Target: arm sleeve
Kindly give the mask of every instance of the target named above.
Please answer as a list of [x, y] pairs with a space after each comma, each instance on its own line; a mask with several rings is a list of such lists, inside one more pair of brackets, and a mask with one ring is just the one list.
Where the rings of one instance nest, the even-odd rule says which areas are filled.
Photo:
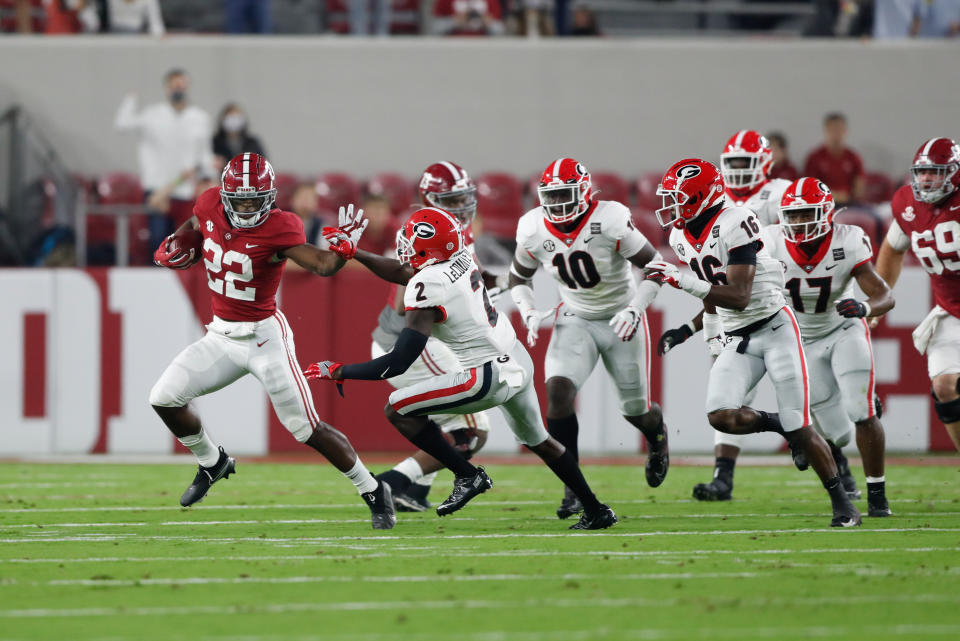
[[518, 242], [514, 255], [514, 260], [519, 264], [524, 267], [535, 271], [539, 266], [539, 261], [524, 247]]
[[728, 265], [756, 265], [756, 259], [757, 253], [760, 247], [760, 240], [749, 244], [740, 246], [730, 250], [728, 254]]
[[886, 240], [891, 247], [899, 252], [905, 252], [910, 246], [910, 238], [902, 229], [896, 219], [893, 219], [886, 235]]
[[117, 130], [124, 131], [137, 131], [142, 125], [142, 115], [137, 113], [137, 98], [133, 95], [126, 95], [122, 101], [115, 116], [114, 126]]
[[368, 380], [375, 380], [391, 378], [403, 374], [421, 354], [428, 340], [427, 336], [417, 331], [407, 327], [402, 330], [392, 350], [382, 356], [367, 362], [342, 366], [341, 371], [343, 379]]

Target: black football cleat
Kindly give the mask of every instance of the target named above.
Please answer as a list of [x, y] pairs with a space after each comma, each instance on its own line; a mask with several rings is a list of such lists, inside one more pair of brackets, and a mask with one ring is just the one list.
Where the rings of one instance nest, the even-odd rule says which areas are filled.
[[645, 475], [648, 486], [655, 488], [661, 485], [665, 479], [669, 469], [669, 448], [667, 431], [661, 422], [661, 433], [656, 437], [657, 443], [655, 444], [648, 442], [650, 450], [645, 466]]
[[209, 467], [198, 466], [198, 471], [193, 481], [181, 497], [180, 503], [184, 508], [201, 501], [206, 495], [213, 484], [222, 478], [227, 478], [236, 470], [235, 460], [227, 455], [224, 449], [220, 446], [218, 462], [213, 466]]
[[584, 511], [577, 523], [573, 524], [569, 529], [574, 530], [596, 530], [609, 528], [618, 522], [618, 518], [611, 508], [604, 504], [600, 504], [598, 510], [589, 513]]
[[721, 479], [715, 478], [708, 484], [700, 483], [694, 486], [693, 491], [693, 497], [700, 501], [729, 501], [732, 497], [732, 489], [730, 485]]
[[377, 488], [373, 491], [361, 495], [369, 508], [371, 513], [371, 521], [373, 529], [388, 530], [393, 528], [396, 523], [396, 517], [392, 493], [389, 484], [382, 482], [378, 482]]
[[485, 471], [483, 467], [478, 467], [475, 475], [468, 477], [455, 477], [453, 490], [448, 498], [437, 507], [436, 511], [439, 516], [445, 516], [461, 509], [474, 497], [485, 492], [493, 486], [492, 481]]
[[431, 508], [432, 504], [427, 500], [427, 496], [432, 486], [413, 483], [409, 486], [405, 492], [399, 492], [394, 494], [394, 504], [397, 510], [401, 512], [423, 512]]
[[564, 496], [559, 507], [557, 508], [556, 512], [558, 519], [566, 519], [573, 515], [583, 511], [583, 506], [579, 498], [569, 488], [565, 486], [564, 491]]
[[880, 495], [868, 494], [868, 516], [873, 517], [887, 517], [892, 516], [892, 512], [884, 495]]
[[833, 519], [830, 523], [831, 527], [851, 527], [860, 526], [862, 522], [861, 516], [858, 510], [851, 504], [847, 508], [834, 511]]

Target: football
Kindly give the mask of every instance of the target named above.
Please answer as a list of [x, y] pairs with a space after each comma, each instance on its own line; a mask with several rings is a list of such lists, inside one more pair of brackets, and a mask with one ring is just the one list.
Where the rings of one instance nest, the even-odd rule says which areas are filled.
[[193, 229], [183, 229], [174, 234], [169, 243], [168, 248], [171, 253], [181, 252], [189, 256], [189, 259], [178, 268], [182, 269], [193, 265], [202, 258], [203, 235], [200, 231]]

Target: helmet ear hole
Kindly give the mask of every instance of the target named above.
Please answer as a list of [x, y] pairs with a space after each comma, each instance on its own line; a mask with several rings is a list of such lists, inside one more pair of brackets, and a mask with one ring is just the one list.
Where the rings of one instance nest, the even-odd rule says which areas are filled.
[[424, 257], [426, 256], [426, 252], [422, 250], [418, 253], [419, 256]]

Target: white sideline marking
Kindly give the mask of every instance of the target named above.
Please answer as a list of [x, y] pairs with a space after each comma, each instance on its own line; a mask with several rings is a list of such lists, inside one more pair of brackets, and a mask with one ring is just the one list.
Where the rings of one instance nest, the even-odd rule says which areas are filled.
[[[192, 521], [163, 521], [154, 523], [142, 522], [98, 522], [80, 523], [74, 522], [52, 523], [35, 523], [0, 525], [0, 529], [42, 529], [102, 527], [194, 526], [258, 525], [319, 524], [367, 523], [370, 519], [283, 519], [249, 520]], [[624, 520], [677, 519], [721, 519], [734, 517], [741, 518], [782, 518], [786, 516], [800, 518], [814, 518], [824, 516], [824, 513], [799, 513], [791, 514], [777, 513], [761, 514], [757, 513], [713, 514], [646, 515], [628, 515]], [[896, 516], [909, 517], [942, 517], [959, 516], [960, 512], [898, 512]], [[518, 517], [459, 517], [457, 521], [516, 521]], [[525, 517], [525, 521], [557, 522], [555, 518], [547, 516]]]
[[66, 481], [62, 482], [22, 482], [0, 483], [0, 489], [41, 489], [82, 486], [83, 487], [115, 487], [119, 485], [119, 481]]
[[408, 535], [309, 537], [213, 537], [134, 535], [123, 535], [91, 534], [86, 536], [13, 538], [0, 539], [0, 543], [45, 543], [128, 540], [143, 541], [171, 541], [213, 543], [240, 543], [244, 542], [261, 543], [299, 544], [344, 541], [396, 541], [502, 539], [526, 538], [591, 537], [697, 536], [721, 536], [763, 534], [832, 533], [847, 532], [874, 533], [935, 532], [960, 532], [960, 528], [932, 528], [928, 527], [867, 529], [837, 528], [819, 528], [773, 529], [695, 531], [599, 532], [587, 533], [566, 531], [555, 533], [516, 533]]
[[[218, 606], [70, 608], [65, 609], [45, 608], [0, 610], [0, 618], [64, 618], [106, 616], [112, 617], [141, 616], [164, 616], [266, 614], [277, 614], [299, 612], [403, 610], [411, 608], [411, 601], [390, 601], [317, 602], [272, 604], [254, 604]], [[578, 608], [671, 607], [690, 604], [695, 599], [661, 598], [641, 598], [599, 599], [580, 598], [575, 599], [479, 600], [416, 601], [417, 610], [479, 609]], [[820, 597], [803, 597], [744, 599], [721, 598], [718, 602], [736, 601], [740, 606], [756, 607], [778, 605], [852, 605], [898, 603], [956, 603], [956, 595], [944, 594], [870, 595], [846, 597], [831, 595]]]
[[[510, 550], [494, 552], [477, 552], [471, 549], [444, 549], [446, 555], [460, 552], [469, 553], [471, 557], [608, 556], [615, 557], [681, 557], [723, 555], [731, 555], [739, 557], [806, 554], [901, 553], [960, 552], [960, 547], [920, 547], [916, 548], [843, 548], [744, 550], [638, 551], [608, 550], [576, 551]], [[356, 559], [357, 554], [343, 555], [315, 554], [311, 555], [219, 556], [159, 557], [94, 557], [70, 558], [0, 559], [0, 563], [21, 564], [50, 563], [62, 564], [79, 563], [129, 563], [230, 561], [239, 562], [333, 560]], [[393, 556], [412, 557], [436, 557], [435, 547], [391, 547], [389, 553], [364, 554], [362, 558], [373, 558]], [[415, 551], [423, 554], [395, 554], [404, 551]]]

